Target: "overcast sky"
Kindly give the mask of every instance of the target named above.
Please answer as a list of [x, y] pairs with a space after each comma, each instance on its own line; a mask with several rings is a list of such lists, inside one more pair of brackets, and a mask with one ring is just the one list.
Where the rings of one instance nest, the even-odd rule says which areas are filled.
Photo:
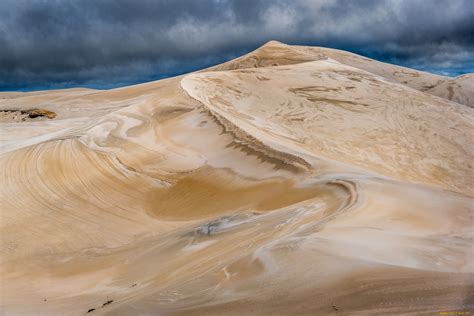
[[474, 0], [232, 0], [0, 0], [0, 90], [27, 90], [84, 86], [98, 88], [108, 88], [159, 79], [206, 67], [241, 55], [273, 39], [290, 44], [315, 45], [343, 49], [388, 62], [452, 76], [474, 71]]

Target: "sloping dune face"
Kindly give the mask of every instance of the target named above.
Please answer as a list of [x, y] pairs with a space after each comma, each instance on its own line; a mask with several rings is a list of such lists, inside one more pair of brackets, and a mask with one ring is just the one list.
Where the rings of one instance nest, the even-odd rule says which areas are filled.
[[[344, 62], [324, 48], [295, 47], [272, 42], [249, 54], [198, 73], [109, 91], [78, 89], [25, 94], [7, 93], [0, 100], [0, 111], [5, 109], [0, 126], [0, 194], [1, 202], [0, 279], [1, 313], [8, 315], [243, 315], [412, 314], [472, 310], [474, 289], [472, 155], [473, 108], [423, 92], [429, 83], [446, 80], [410, 70], [394, 76], [395, 66], [350, 57]], [[54, 112], [55, 116], [30, 118], [32, 109]], [[408, 84], [399, 81], [407, 76], [412, 77]], [[361, 65], [348, 64], [351, 58]]]

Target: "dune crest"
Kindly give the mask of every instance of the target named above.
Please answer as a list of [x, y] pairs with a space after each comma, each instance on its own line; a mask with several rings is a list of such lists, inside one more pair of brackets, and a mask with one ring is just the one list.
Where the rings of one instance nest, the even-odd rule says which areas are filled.
[[0, 93], [0, 110], [25, 111], [36, 107], [57, 115], [43, 120], [17, 120], [5, 115], [0, 123], [0, 185], [1, 215], [0, 311], [6, 315], [135, 315], [142, 314], [179, 315], [290, 315], [434, 313], [449, 310], [473, 309], [474, 261], [472, 250], [473, 181], [472, 158], [473, 109], [464, 89], [445, 96], [444, 85], [458, 89], [466, 79], [451, 79], [374, 61], [351, 53], [316, 47], [289, 46], [273, 40], [255, 51], [234, 60], [192, 74], [113, 90], [72, 89], [29, 93]]

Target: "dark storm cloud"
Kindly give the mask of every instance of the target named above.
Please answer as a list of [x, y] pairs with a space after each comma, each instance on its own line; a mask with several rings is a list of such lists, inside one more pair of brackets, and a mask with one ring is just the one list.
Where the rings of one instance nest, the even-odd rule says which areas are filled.
[[288, 43], [327, 46], [349, 50], [372, 57], [417, 68], [451, 74], [474, 71], [474, 0], [281, 0], [274, 1], [254, 0], [81, 0], [1, 0], [0, 5], [0, 90], [27, 89], [83, 85], [97, 87], [109, 87], [156, 79], [212, 65], [251, 50], [273, 38]]

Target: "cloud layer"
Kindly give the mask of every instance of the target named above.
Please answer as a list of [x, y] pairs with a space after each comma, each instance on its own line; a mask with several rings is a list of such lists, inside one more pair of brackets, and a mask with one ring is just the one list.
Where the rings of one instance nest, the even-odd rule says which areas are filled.
[[474, 0], [282, 0], [271, 1], [261, 0], [80, 0], [1, 0], [0, 5], [0, 90], [30, 89], [79, 86], [106, 88], [157, 79], [205, 67], [232, 58], [249, 51], [272, 39], [294, 44], [326, 46], [349, 50], [379, 59], [420, 69], [453, 75], [474, 71]]

